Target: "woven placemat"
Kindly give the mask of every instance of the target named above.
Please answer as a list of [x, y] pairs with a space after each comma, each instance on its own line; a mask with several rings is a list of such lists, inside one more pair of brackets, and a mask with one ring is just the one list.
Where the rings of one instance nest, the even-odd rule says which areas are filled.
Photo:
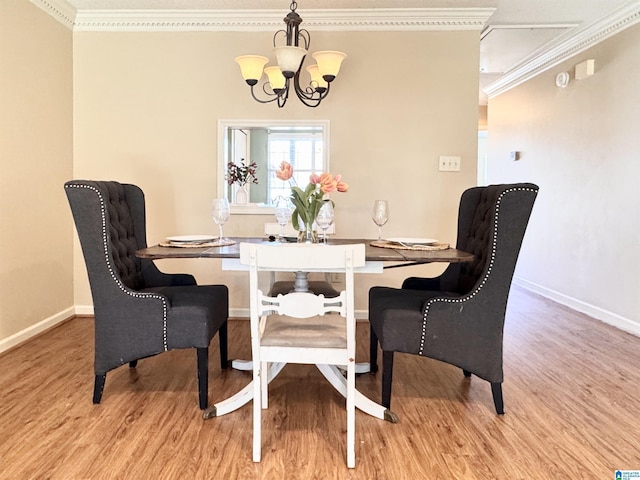
[[401, 245], [397, 243], [384, 240], [377, 240], [371, 242], [371, 246], [393, 249], [398, 250], [428, 250], [432, 251], [439, 250], [444, 250], [450, 248], [450, 245], [447, 243], [436, 243], [428, 245], [417, 245], [407, 246]]
[[235, 240], [225, 239], [221, 241], [217, 240], [203, 243], [173, 242], [167, 242], [169, 241], [160, 242], [159, 245], [163, 247], [191, 248], [196, 248], [217, 247], [233, 245], [237, 242], [233, 241]]

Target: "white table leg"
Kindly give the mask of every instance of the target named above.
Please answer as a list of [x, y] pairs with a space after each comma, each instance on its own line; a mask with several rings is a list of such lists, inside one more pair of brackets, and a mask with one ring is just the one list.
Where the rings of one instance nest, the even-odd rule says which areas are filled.
[[[363, 363], [356, 363], [355, 368], [355, 373], [358, 374], [369, 373], [370, 371], [370, 363], [366, 362], [361, 362]], [[341, 371], [346, 372], [346, 368], [342, 366], [338, 366], [338, 367]]]
[[236, 359], [232, 359], [230, 364], [232, 368], [237, 370], [244, 371], [252, 371], [253, 367], [252, 361], [250, 360]]
[[[253, 399], [253, 382], [251, 382], [241, 390], [232, 396], [210, 407], [203, 412], [203, 419], [207, 419], [224, 415], [234, 411], [243, 406]], [[374, 417], [394, 423], [398, 423], [398, 418], [396, 414], [382, 406], [374, 402], [362, 394], [356, 388], [355, 395], [355, 406], [360, 410]], [[337, 366], [333, 365], [317, 364], [316, 366], [323, 375], [340, 394], [346, 397], [346, 380]], [[268, 374], [268, 382], [270, 383], [283, 369], [286, 363], [273, 363], [269, 365]], [[250, 361], [245, 361], [246, 363], [251, 364]]]
[[[253, 380], [241, 390], [232, 396], [210, 407], [203, 412], [203, 419], [207, 419], [224, 415], [234, 411], [243, 406], [253, 399]], [[268, 382], [271, 382], [280, 372], [287, 363], [273, 363], [269, 366], [268, 373]]]
[[[398, 416], [383, 406], [374, 402], [362, 394], [356, 388], [355, 393], [355, 406], [360, 410], [374, 417], [386, 420], [392, 423], [398, 423]], [[346, 397], [346, 380], [336, 365], [317, 364], [316, 366], [323, 375], [340, 394]]]

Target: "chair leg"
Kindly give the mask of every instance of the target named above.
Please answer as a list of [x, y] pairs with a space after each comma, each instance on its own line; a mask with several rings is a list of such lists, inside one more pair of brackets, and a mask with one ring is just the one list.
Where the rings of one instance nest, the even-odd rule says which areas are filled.
[[394, 351], [387, 351], [383, 350], [383, 362], [382, 385], [382, 405], [388, 409], [390, 409], [392, 380], [393, 362]]
[[137, 366], [138, 360], [134, 360], [134, 361], [129, 362], [129, 367], [132, 368], [136, 368]]
[[205, 410], [208, 405], [208, 348], [197, 348], [197, 370], [199, 394], [199, 406], [201, 410]]
[[355, 385], [355, 361], [351, 360], [347, 366], [347, 388], [346, 392], [347, 428], [347, 468], [355, 468]]
[[101, 375], [95, 375], [94, 389], [93, 398], [93, 403], [98, 404], [100, 403], [104, 387], [106, 378], [106, 373]]
[[378, 339], [370, 323], [370, 373], [376, 373], [378, 370], [377, 360], [378, 344]]
[[497, 414], [502, 415], [504, 414], [504, 408], [502, 390], [502, 383], [491, 383], [491, 386], [494, 403]]
[[264, 410], [268, 409], [268, 380], [269, 362], [262, 362], [260, 378], [261, 382], [261, 395], [262, 393], [261, 402], [261, 408]]
[[265, 363], [257, 360], [254, 355], [253, 368], [253, 449], [253, 462], [261, 462], [261, 425], [262, 393], [262, 381], [261, 377], [264, 375], [268, 375], [268, 371], [260, 371]]
[[221, 368], [225, 369], [229, 366], [228, 357], [228, 333], [227, 322], [225, 321], [218, 331], [220, 350], [220, 354]]

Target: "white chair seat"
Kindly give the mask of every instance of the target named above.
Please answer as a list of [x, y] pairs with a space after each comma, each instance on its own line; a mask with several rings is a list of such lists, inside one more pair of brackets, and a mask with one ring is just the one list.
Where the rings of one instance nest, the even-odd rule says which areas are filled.
[[268, 318], [261, 339], [261, 346], [273, 346], [303, 348], [347, 348], [347, 338], [346, 327], [344, 318], [336, 314], [329, 314], [322, 316], [316, 316], [304, 319], [300, 319], [279, 315], [273, 315]]

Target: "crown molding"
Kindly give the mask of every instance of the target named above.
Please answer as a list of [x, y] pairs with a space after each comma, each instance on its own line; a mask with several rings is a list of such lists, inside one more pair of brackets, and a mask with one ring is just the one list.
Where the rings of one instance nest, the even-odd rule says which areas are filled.
[[76, 16], [76, 9], [65, 0], [30, 0], [31, 3], [44, 11], [67, 28], [73, 30]]
[[[65, 0], [29, 0], [62, 23], [75, 31], [126, 32], [189, 31], [269, 31], [283, 27], [283, 10], [97, 10], [77, 10]], [[304, 20], [304, 27], [316, 30], [337, 31], [379, 31], [452, 30], [482, 30], [486, 22], [496, 9], [494, 8], [379, 8], [377, 9], [311, 9], [300, 12]]]
[[[178, 31], [243, 32], [270, 31], [283, 27], [283, 10], [100, 10], [86, 11], [78, 10], [74, 30], [79, 31], [155, 32]], [[323, 9], [307, 10], [302, 14], [305, 28], [330, 31], [385, 30], [481, 30], [493, 12], [494, 8], [454, 9], [410, 8], [387, 9]]]
[[570, 58], [592, 47], [618, 33], [640, 22], [640, 0], [635, 0], [615, 11], [610, 15], [581, 29], [569, 31], [552, 44], [543, 47], [497, 80], [486, 86], [483, 90], [490, 99], [508, 91]]
[[[129, 32], [172, 31], [269, 31], [283, 27], [283, 10], [108, 10], [81, 11], [77, 13], [74, 30], [79, 31], [125, 31]], [[300, 12], [304, 20], [303, 26], [315, 30], [337, 31], [396, 30], [481, 30], [495, 9], [446, 9], [408, 8], [401, 9], [316, 9]]]

